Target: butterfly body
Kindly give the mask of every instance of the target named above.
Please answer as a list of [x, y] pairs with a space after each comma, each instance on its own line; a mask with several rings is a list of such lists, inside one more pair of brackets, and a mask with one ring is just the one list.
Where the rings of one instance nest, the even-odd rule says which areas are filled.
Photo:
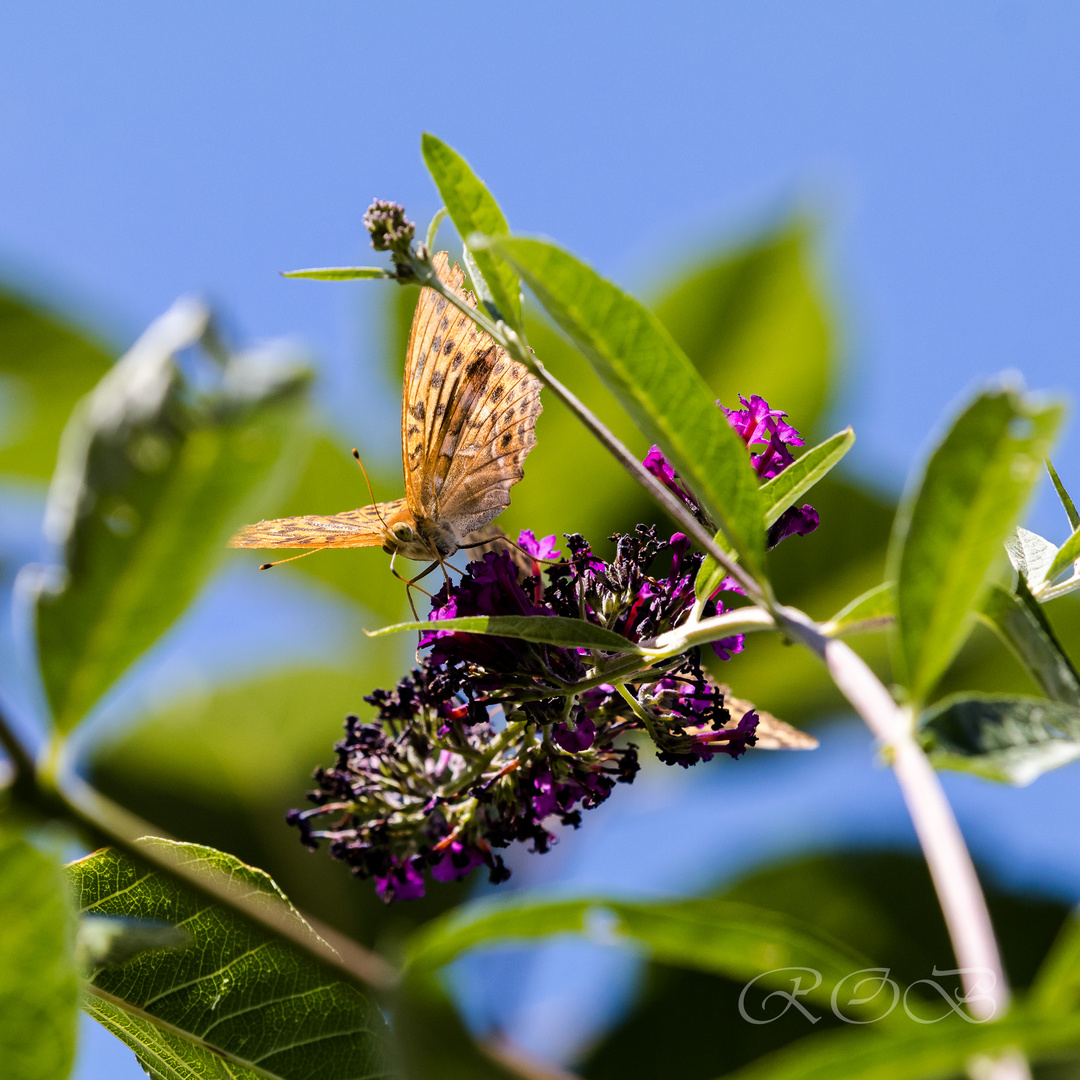
[[[442, 562], [486, 528], [510, 502], [509, 488], [523, 477], [523, 461], [536, 442], [534, 427], [541, 409], [539, 380], [512, 359], [466, 315], [434, 290], [423, 288], [408, 341], [402, 403], [402, 453], [406, 498], [332, 515], [311, 515], [266, 521], [246, 527], [231, 540], [232, 547], [319, 549], [382, 546], [388, 553], [417, 561]], [[441, 281], [474, 308], [475, 299], [463, 289], [464, 275], [458, 266], [450, 267], [445, 251], [432, 260]]]

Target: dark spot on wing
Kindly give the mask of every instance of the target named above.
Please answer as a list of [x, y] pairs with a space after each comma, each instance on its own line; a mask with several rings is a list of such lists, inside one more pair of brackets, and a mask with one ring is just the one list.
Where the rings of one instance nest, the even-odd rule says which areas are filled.
[[446, 403], [440, 401], [437, 406], [435, 411], [435, 415], [436, 419], [441, 419], [445, 415], [446, 409]]
[[445, 297], [440, 296], [436, 302], [435, 309], [437, 315], [446, 309], [448, 302]]
[[455, 346], [455, 342], [451, 339], [447, 339], [444, 345], [443, 349], [443, 353], [448, 356], [454, 351]]
[[421, 433], [421, 429], [416, 425], [409, 425], [407, 432], [408, 436], [413, 437], [417, 436]]
[[503, 396], [503, 386], [496, 386], [491, 390], [490, 398], [493, 403], [497, 403]]
[[453, 359], [451, 363], [451, 371], [457, 371], [460, 367], [463, 360], [463, 355], [459, 352]]
[[423, 401], [418, 401], [410, 410], [411, 415], [417, 420], [422, 421], [425, 419], [425, 410]]
[[442, 340], [437, 334], [433, 339], [431, 347], [432, 351], [437, 354], [441, 348]]
[[[440, 329], [445, 332], [448, 329], [450, 320], [448, 316], [442, 319], [440, 323]], [[443, 298], [440, 302], [442, 306], [437, 309], [440, 312], [445, 309], [447, 301]]]
[[513, 438], [512, 433], [508, 432], [502, 436], [501, 440], [501, 445], [504, 449], [509, 446]]
[[437, 389], [441, 387], [444, 381], [444, 372], [437, 370], [433, 372], [433, 373], [430, 379], [430, 386], [435, 389]]

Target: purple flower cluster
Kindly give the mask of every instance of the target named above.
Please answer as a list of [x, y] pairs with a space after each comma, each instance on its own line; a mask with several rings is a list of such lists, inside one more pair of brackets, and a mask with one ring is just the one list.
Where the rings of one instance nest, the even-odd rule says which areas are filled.
[[[769, 408], [769, 403], [756, 394], [748, 400], [740, 395], [741, 409], [729, 409], [718, 402], [730, 425], [742, 439], [751, 453], [751, 463], [761, 481], [771, 480], [795, 460], [789, 447], [804, 445], [804, 441], [797, 429], [783, 419], [787, 413]], [[680, 483], [673, 467], [655, 444], [644, 460], [645, 467], [688, 507], [703, 524], [713, 528], [696, 497]], [[809, 535], [819, 526], [819, 515], [811, 505], [789, 507], [767, 531], [767, 548], [772, 549], [789, 535]]]
[[[655, 664], [645, 674], [633, 656], [439, 628], [439, 621], [468, 616], [556, 616], [588, 621], [639, 644], [680, 626], [698, 602], [693, 589], [702, 559], [682, 532], [663, 540], [653, 527], [639, 525], [633, 533], [614, 535], [615, 557], [604, 561], [579, 534], [566, 534], [566, 556], [560, 556], [553, 536], [538, 541], [529, 530], [520, 534], [516, 560], [509, 551], [489, 551], [433, 596], [429, 628], [420, 636], [421, 663], [392, 690], [377, 690], [365, 699], [377, 712], [367, 724], [350, 715], [334, 766], [316, 771], [317, 790], [309, 793], [313, 808], [288, 814], [310, 849], [323, 842], [360, 877], [372, 878], [383, 899], [416, 899], [424, 894], [426, 873], [439, 882], [461, 879], [483, 864], [494, 883], [510, 876], [499, 852], [515, 841], [531, 842], [533, 851], [546, 852], [555, 840], [552, 823], [579, 826], [582, 811], [602, 804], [618, 782], [631, 783], [638, 770], [637, 748], [624, 737], [635, 732], [650, 738], [661, 761], [685, 767], [721, 754], [737, 758], [756, 742], [757, 715], [752, 709], [733, 722], [720, 687], [705, 670], [697, 649]], [[788, 446], [803, 444], [798, 432], [757, 396], [725, 414], [747, 445], [760, 478], [775, 476], [793, 460]], [[655, 446], [644, 463], [704, 521], [701, 506]], [[818, 514], [805, 506], [791, 515], [780, 536], [813, 531]], [[742, 591], [727, 578], [698, 611], [706, 616], [724, 611], [721, 594]], [[722, 661], [745, 647], [741, 634], [711, 644]], [[627, 660], [624, 683], [605, 681]]]
[[[420, 637], [427, 651], [419, 666], [391, 691], [377, 690], [366, 699], [379, 713], [369, 724], [350, 716], [334, 767], [317, 771], [312, 809], [289, 813], [308, 847], [326, 840], [332, 856], [346, 861], [358, 876], [373, 878], [384, 899], [411, 899], [423, 894], [425, 868], [437, 881], [455, 880], [486, 864], [493, 882], [510, 876], [498, 851], [521, 840], [543, 853], [554, 841], [551, 822], [578, 827], [582, 811], [603, 803], [617, 782], [631, 782], [638, 769], [637, 748], [622, 737], [643, 730], [654, 740], [661, 760], [687, 766], [721, 753], [737, 758], [754, 742], [755, 716], [751, 713], [732, 726], [720, 688], [701, 667], [696, 652], [675, 658], [626, 690], [638, 698], [638, 716], [614, 685], [596, 681], [597, 658], [590, 651], [436, 628], [439, 620], [470, 615], [556, 615], [588, 619], [637, 643], [677, 626], [694, 603], [693, 582], [701, 560], [681, 533], [665, 541], [641, 525], [633, 535], [617, 536], [615, 558], [601, 560], [580, 536], [567, 536], [568, 556], [542, 570], [542, 562], [558, 557], [553, 536], [539, 542], [527, 531], [518, 540], [530, 564], [521, 569], [507, 552], [488, 553], [433, 597], [432, 628]], [[664, 553], [671, 559], [660, 575], [649, 572]]]

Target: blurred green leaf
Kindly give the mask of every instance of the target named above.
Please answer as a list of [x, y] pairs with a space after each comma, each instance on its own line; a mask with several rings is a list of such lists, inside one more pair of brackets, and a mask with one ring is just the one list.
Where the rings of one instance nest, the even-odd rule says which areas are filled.
[[1044, 772], [1080, 758], [1080, 707], [1046, 699], [1017, 696], [954, 695], [937, 704], [920, 719], [920, 735], [934, 767], [971, 772], [989, 779], [1021, 786], [1029, 784]]
[[230, 534], [244, 519], [252, 493], [266, 481], [295, 430], [308, 372], [236, 356], [224, 369], [221, 391], [209, 400], [192, 404], [172, 356], [197, 341], [206, 327], [207, 313], [200, 305], [180, 303], [154, 324], [77, 409], [67, 427], [46, 510], [46, 532], [63, 547], [66, 573], [61, 582], [44, 584], [38, 595], [37, 637], [44, 682], [57, 728], [70, 731], [132, 662], [169, 628], [223, 557]]
[[78, 994], [78, 983], [74, 952], [74, 921], [60, 862], [10, 831], [0, 832], [0, 1056], [5, 1080], [64, 1080], [70, 1072], [75, 1052]]
[[554, 616], [472, 616], [434, 621], [406, 622], [366, 632], [369, 637], [379, 637], [405, 631], [429, 632], [434, 630], [455, 631], [493, 635], [570, 648], [588, 648], [606, 651], [639, 654], [643, 651], [640, 646], [619, 634], [583, 620]]
[[1057, 1014], [1075, 1013], [1080, 1005], [1080, 913], [1074, 908], [1060, 931], [1042, 965], [1032, 986], [1030, 1001], [1034, 1008]]
[[531, 940], [555, 934], [577, 933], [607, 944], [639, 945], [655, 960], [743, 979], [762, 976], [769, 985], [790, 985], [790, 973], [766, 974], [795, 965], [813, 967], [822, 973], [821, 985], [809, 991], [811, 999], [828, 1001], [835, 985], [853, 972], [869, 965], [865, 958], [845, 946], [814, 932], [810, 927], [790, 917], [747, 904], [708, 899], [656, 904], [624, 902], [605, 898], [546, 902], [525, 898], [508, 901], [478, 901], [423, 927], [412, 939], [407, 954], [410, 968], [435, 970], [470, 948], [508, 941]]
[[511, 237], [490, 240], [487, 246], [509, 259], [549, 313], [588, 358], [606, 385], [644, 432], [660, 446], [727, 535], [749, 571], [760, 572], [764, 550], [761, 496], [743, 443], [714, 404], [706, 384], [657, 318], [636, 301], [567, 253], [544, 241]]
[[1017, 585], [1021, 595], [1014, 594], [996, 584], [990, 587], [979, 614], [999, 635], [1021, 662], [1046, 695], [1053, 700], [1080, 706], [1080, 676], [1056, 636], [1040, 606], [1031, 596], [1021, 577]]
[[[155, 951], [139, 955], [120, 968], [98, 971], [86, 989], [84, 1008], [132, 1048], [148, 1068], [185, 1076], [247, 1074], [291, 1080], [347, 1080], [384, 1075], [386, 1026], [376, 1005], [352, 985], [268, 931], [178, 884], [174, 879], [110, 848], [75, 862], [68, 868], [81, 911], [118, 917], [157, 918], [187, 929], [193, 940], [188, 948], [174, 952]], [[303, 921], [269, 876], [228, 855], [201, 846], [149, 839], [142, 843], [179, 849], [193, 868], [225, 875], [239, 889], [263, 897], [267, 905], [285, 905], [298, 921]], [[216, 1056], [218, 1072], [205, 1072]], [[221, 1073], [222, 1058], [229, 1070]]]
[[1005, 538], [1027, 500], [1062, 414], [1060, 405], [1047, 406], [1009, 389], [986, 390], [965, 408], [931, 456], [922, 475], [910, 489], [897, 515], [890, 549], [888, 578], [897, 580], [897, 628], [894, 651], [898, 677], [915, 703], [924, 701], [961, 646]]
[[1048, 457], [1045, 464], [1059, 498], [1066, 512], [1070, 525], [1074, 530], [1080, 527], [1080, 514], [1074, 504]]
[[101, 345], [63, 319], [12, 292], [0, 293], [0, 472], [35, 480], [47, 480], [53, 469], [61, 432], [72, 407], [110, 367], [112, 358]]
[[[463, 242], [469, 245], [472, 234], [499, 235], [510, 232], [506, 220], [496, 201], [460, 155], [433, 135], [426, 133], [422, 136], [422, 150], [425, 162], [436, 184], [449, 215]], [[518, 278], [509, 264], [490, 250], [469, 248], [483, 277], [499, 315], [515, 330], [521, 331], [521, 292]]]
[[723, 251], [705, 266], [663, 293], [653, 309], [704, 377], [715, 397], [732, 408], [740, 395], [758, 394], [789, 413], [797, 428], [812, 432], [831, 400], [836, 363], [830, 311], [811, 266], [811, 231], [804, 222], [793, 222], [732, 251]]
[[973, 1024], [956, 1019], [934, 1024], [898, 1024], [879, 1031], [880, 1024], [862, 1029], [826, 1032], [803, 1039], [736, 1072], [727, 1074], [730, 1080], [924, 1080], [928, 1077], [961, 1076], [971, 1056], [1020, 1049], [1035, 1061], [1080, 1048], [1080, 1015], [1044, 1016], [1018, 1005], [1004, 1018], [993, 1023]]
[[823, 625], [822, 632], [829, 636], [841, 637], [878, 629], [891, 624], [895, 617], [895, 585], [890, 582], [885, 582], [868, 590], [853, 600]]
[[[756, 870], [720, 894], [720, 898], [783, 913], [873, 959], [903, 986], [932, 975], [933, 968], [953, 968], [952, 952], [928, 870], [918, 854], [863, 850], [799, 856]], [[751, 1016], [776, 1015], [778, 1001], [765, 1002], [766, 991], [745, 993], [745, 980], [724, 978], [653, 962], [646, 969], [640, 996], [629, 1013], [596, 1046], [580, 1071], [590, 1080], [616, 1080], [633, 1075], [711, 1080], [824, 1028], [847, 1028], [826, 1006], [809, 1006], [818, 1022], [813, 1024], [793, 1008], [770, 1025], [749, 1025], [739, 1013], [740, 998]], [[1002, 893], [990, 878], [986, 884], [987, 900], [1013, 986], [1029, 985], [1068, 912], [1064, 905], [1031, 895]], [[699, 1033], [696, 1038], [657, 1039], [656, 1031]], [[938, 980], [948, 992], [959, 984], [946, 976]], [[897, 1004], [898, 1022], [904, 1024], [902, 1004]], [[884, 1030], [876, 1023], [866, 1030]]]
[[394, 274], [382, 268], [360, 267], [323, 267], [281, 272], [281, 276], [288, 278], [301, 278], [331, 281], [340, 281], [360, 279], [376, 279], [395, 278]]

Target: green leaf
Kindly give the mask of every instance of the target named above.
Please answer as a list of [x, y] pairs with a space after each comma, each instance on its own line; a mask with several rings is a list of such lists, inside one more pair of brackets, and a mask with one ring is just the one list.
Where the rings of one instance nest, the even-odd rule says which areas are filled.
[[989, 779], [1019, 786], [1027, 785], [1045, 772], [1080, 758], [1080, 706], [1034, 697], [957, 694], [943, 700], [925, 714], [920, 721], [921, 738], [935, 767], [971, 772]]
[[[216, 904], [163, 873], [109, 848], [72, 864], [69, 871], [81, 912], [128, 918], [156, 918], [187, 930], [193, 943], [183, 950], [143, 952], [120, 968], [98, 971], [87, 987], [86, 1010], [126, 1042], [146, 1066], [165, 1076], [260, 1076], [283, 1080], [350, 1080], [384, 1075], [385, 1024], [376, 1005], [361, 991], [269, 931]], [[303, 920], [268, 876], [232, 857], [202, 846], [151, 839], [142, 843], [180, 852], [192, 868], [225, 875], [240, 891], [262, 897], [267, 906], [282, 905], [302, 924]]]
[[[849, 427], [799, 457], [782, 472], [762, 485], [760, 491], [765, 508], [764, 523], [767, 529], [804, 494], [828, 474], [847, 452], [855, 441], [854, 431]], [[705, 557], [695, 583], [695, 594], [702, 599], [710, 598], [727, 572], [710, 556]], [[715, 539], [722, 548], [729, 547], [721, 533]]]
[[0, 1056], [5, 1080], [63, 1080], [70, 1072], [74, 1056], [77, 1018], [78, 984], [74, 952], [74, 923], [60, 862], [10, 833], [0, 834]]
[[548, 312], [578, 346], [648, 439], [658, 444], [725, 534], [750, 572], [760, 573], [764, 551], [763, 504], [746, 448], [715, 404], [706, 383], [657, 318], [639, 303], [566, 252], [542, 240], [509, 237], [487, 240], [486, 247], [501, 254], [514, 266]]
[[896, 589], [892, 582], [885, 582], [868, 590], [853, 600], [824, 624], [821, 631], [828, 636], [839, 637], [875, 630], [892, 623], [895, 617]]
[[770, 526], [790, 507], [825, 476], [843, 457], [855, 442], [855, 436], [852, 428], [848, 427], [800, 456], [780, 473], [762, 485], [761, 491], [765, 504], [765, 525]]
[[280, 272], [281, 276], [288, 278], [304, 278], [317, 280], [338, 281], [361, 279], [380, 279], [395, 278], [396, 275], [382, 268], [364, 267], [327, 267], [304, 269], [286, 272]]
[[[570, 933], [583, 934], [606, 944], [634, 945], [657, 961], [741, 979], [755, 978], [790, 966], [808, 966], [822, 972], [822, 983], [810, 993], [813, 999], [828, 1001], [835, 986], [855, 971], [868, 966], [868, 960], [839, 943], [818, 934], [795, 918], [746, 904], [711, 899], [655, 904], [628, 903], [609, 899], [542, 901], [525, 898], [513, 901], [480, 901], [450, 913], [420, 929], [410, 941], [406, 957], [411, 968], [432, 970], [449, 962], [469, 948]], [[762, 980], [769, 985], [790, 985], [790, 973], [779, 972]]]
[[967, 636], [972, 612], [977, 609], [1005, 538], [1027, 500], [1063, 411], [1006, 388], [984, 391], [961, 413], [930, 457], [922, 476], [909, 488], [894, 524], [887, 577], [897, 581], [897, 632], [894, 639], [897, 677], [915, 703], [924, 701]]
[[708, 264], [665, 292], [653, 309], [701, 373], [715, 396], [728, 406], [736, 406], [739, 394], [757, 393], [789, 413], [795, 425], [804, 432], [815, 430], [819, 418], [833, 397], [836, 353], [831, 315], [812, 265], [812, 233], [806, 222], [793, 221], [734, 250], [719, 252]]
[[77, 724], [131, 663], [163, 634], [186, 607], [223, 556], [232, 531], [248, 517], [247, 505], [290, 448], [309, 373], [250, 357], [234, 357], [224, 369], [220, 391], [192, 405], [172, 355], [200, 339], [208, 315], [198, 304], [180, 304], [156, 322], [79, 406], [67, 427], [46, 510], [46, 532], [64, 548], [65, 573], [60, 581], [41, 581], [38, 596], [37, 635], [44, 682], [57, 727], [65, 732]]
[[1059, 498], [1066, 512], [1071, 526], [1074, 530], [1080, 527], [1080, 515], [1071, 498], [1065, 488], [1048, 457], [1045, 464]]
[[1020, 661], [1045, 694], [1053, 700], [1080, 706], [1080, 676], [1062, 647], [1040, 606], [1034, 599], [1021, 578], [1018, 584], [1019, 596], [997, 585], [991, 585], [979, 614], [998, 634]]
[[75, 402], [91, 389], [95, 382], [110, 368], [112, 358], [105, 349], [82, 330], [70, 326], [58, 316], [13, 293], [0, 290], [0, 472], [34, 480], [47, 480], [53, 469], [62, 427]]
[[929, 1077], [949, 1077], [963, 1075], [972, 1056], [1019, 1049], [1035, 1061], [1051, 1058], [1080, 1047], [1080, 1015], [1059, 1016], [1043, 1015], [1037, 1010], [1015, 1006], [1005, 1018], [991, 1023], [977, 1024], [947, 1019], [938, 1023], [894, 1024], [887, 1029], [875, 1024], [865, 1028], [828, 1031], [798, 1041], [739, 1070], [726, 1074], [726, 1080], [924, 1080]]
[[1080, 526], [1070, 536], [1058, 551], [1046, 573], [1046, 582], [1051, 583], [1070, 566], [1080, 558]]
[[1042, 964], [1031, 988], [1031, 1004], [1036, 1010], [1063, 1014], [1075, 1013], [1080, 1002], [1080, 915], [1075, 908], [1064, 924]]
[[641, 646], [612, 631], [583, 620], [554, 616], [474, 616], [451, 619], [402, 623], [365, 632], [371, 638], [404, 631], [455, 631], [493, 635], [570, 648], [588, 648], [612, 652], [644, 654]]
[[490, 250], [472, 247], [470, 237], [474, 234], [489, 236], [507, 234], [509, 230], [506, 220], [496, 201], [460, 155], [433, 135], [426, 133], [422, 137], [422, 150], [425, 162], [436, 184], [450, 217], [463, 241], [467, 245], [483, 277], [499, 315], [515, 330], [521, 330], [521, 292], [518, 278], [509, 264]]

